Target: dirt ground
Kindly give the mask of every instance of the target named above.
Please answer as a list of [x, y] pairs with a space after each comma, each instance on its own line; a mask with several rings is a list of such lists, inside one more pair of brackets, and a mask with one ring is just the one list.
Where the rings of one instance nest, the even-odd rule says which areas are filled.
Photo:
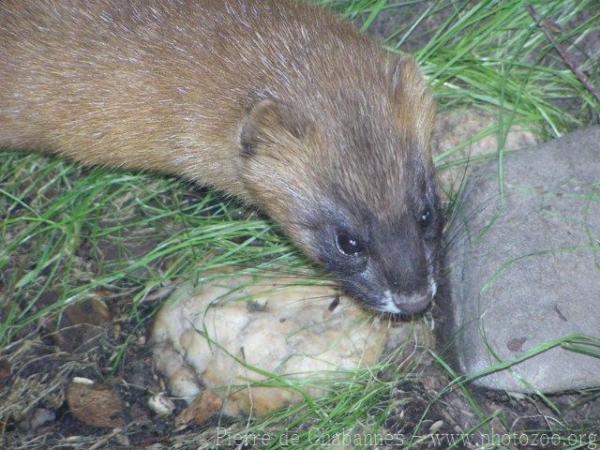
[[[238, 422], [222, 417], [215, 417], [201, 425], [191, 423], [183, 426], [177, 418], [187, 405], [173, 398], [175, 410], [163, 417], [149, 407], [149, 399], [155, 394], [167, 391], [160, 376], [154, 371], [148, 337], [150, 320], [145, 321], [146, 326], [132, 326], [128, 312], [132, 307], [126, 297], [114, 297], [100, 291], [97, 297], [69, 308], [60, 322], [49, 320], [2, 351], [0, 361], [0, 445], [6, 449], [87, 448], [169, 448], [176, 445], [187, 448], [216, 445], [216, 426], [231, 425], [231, 430], [243, 433], [244, 421]], [[566, 440], [558, 445], [532, 446], [510, 446], [506, 448], [568, 448], [565, 443], [569, 436], [600, 428], [600, 390], [551, 396], [546, 399], [536, 396], [513, 397], [501, 392], [463, 391], [458, 387], [443, 393], [450, 380], [428, 357], [410, 377], [396, 385], [389, 400], [390, 413], [380, 434], [394, 436], [384, 448], [399, 448], [399, 440], [413, 436], [434, 434], [440, 439], [467, 439], [456, 448], [478, 448], [490, 438], [489, 432], [473, 429], [483, 417], [492, 417], [491, 426], [498, 439], [511, 435], [528, 438], [533, 444], [540, 429]], [[149, 317], [167, 290], [140, 307], [140, 317]], [[437, 445], [427, 439], [415, 448], [449, 448], [444, 442]], [[230, 443], [217, 448], [239, 448], [236, 443]], [[472, 402], [479, 404], [479, 414], [475, 414]], [[85, 379], [96, 380], [93, 386], [85, 384]]]

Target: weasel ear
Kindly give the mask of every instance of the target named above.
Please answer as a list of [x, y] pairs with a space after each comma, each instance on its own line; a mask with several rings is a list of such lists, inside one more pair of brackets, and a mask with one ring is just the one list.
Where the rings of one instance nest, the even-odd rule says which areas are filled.
[[409, 135], [413, 135], [424, 146], [428, 147], [435, 119], [435, 106], [431, 93], [416, 61], [412, 55], [407, 55], [392, 61], [390, 71], [391, 87], [397, 119], [400, 129], [404, 131]]
[[288, 107], [277, 100], [271, 98], [267, 98], [259, 101], [254, 105], [245, 118], [242, 123], [239, 138], [240, 150], [243, 157], [251, 157], [256, 154], [258, 146], [262, 145], [275, 144], [281, 145], [290, 140], [298, 140], [302, 138], [305, 132], [305, 126], [303, 121], [296, 117]]

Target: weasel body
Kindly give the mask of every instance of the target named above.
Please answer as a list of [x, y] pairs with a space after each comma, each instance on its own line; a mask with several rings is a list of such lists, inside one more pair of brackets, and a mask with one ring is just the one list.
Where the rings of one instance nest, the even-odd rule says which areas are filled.
[[0, 13], [0, 147], [53, 152], [87, 164], [156, 170], [176, 174], [240, 197], [266, 211], [307, 255], [337, 274], [345, 289], [378, 311], [413, 314], [426, 308], [435, 294], [440, 259], [441, 221], [430, 148], [434, 111], [433, 102], [414, 60], [385, 54], [375, 42], [325, 10], [289, 0], [40, 0], [1, 0]]

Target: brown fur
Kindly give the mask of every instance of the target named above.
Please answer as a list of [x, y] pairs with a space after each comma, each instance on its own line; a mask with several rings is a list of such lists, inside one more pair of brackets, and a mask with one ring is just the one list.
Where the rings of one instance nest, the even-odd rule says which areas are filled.
[[429, 143], [433, 120], [433, 103], [413, 59], [399, 59], [383, 52], [375, 42], [324, 10], [288, 0], [35, 0], [0, 0], [0, 147], [34, 149], [55, 152], [84, 163], [157, 170], [177, 174], [241, 197], [265, 209], [304, 250], [315, 259], [323, 259], [310, 231], [316, 216], [350, 203], [360, 205], [384, 228], [393, 229], [396, 219], [408, 211], [408, 187], [417, 183], [412, 166], [432, 177]]

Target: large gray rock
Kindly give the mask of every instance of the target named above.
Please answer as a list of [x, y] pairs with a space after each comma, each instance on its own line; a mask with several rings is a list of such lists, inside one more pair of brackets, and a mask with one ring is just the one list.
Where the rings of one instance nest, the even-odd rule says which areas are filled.
[[[453, 342], [452, 353], [458, 370], [471, 376], [508, 361], [521, 359], [543, 343], [571, 335], [586, 335], [600, 338], [600, 126], [578, 132], [535, 148], [507, 154], [503, 165], [503, 183], [499, 182], [499, 163], [495, 161], [475, 170], [467, 183], [461, 203], [448, 233], [449, 243], [448, 261], [452, 299], [441, 308], [447, 321], [442, 329], [445, 342]], [[558, 346], [504, 370], [477, 378], [476, 383], [484, 387], [522, 392], [552, 392], [600, 385], [600, 358], [573, 352]]]

